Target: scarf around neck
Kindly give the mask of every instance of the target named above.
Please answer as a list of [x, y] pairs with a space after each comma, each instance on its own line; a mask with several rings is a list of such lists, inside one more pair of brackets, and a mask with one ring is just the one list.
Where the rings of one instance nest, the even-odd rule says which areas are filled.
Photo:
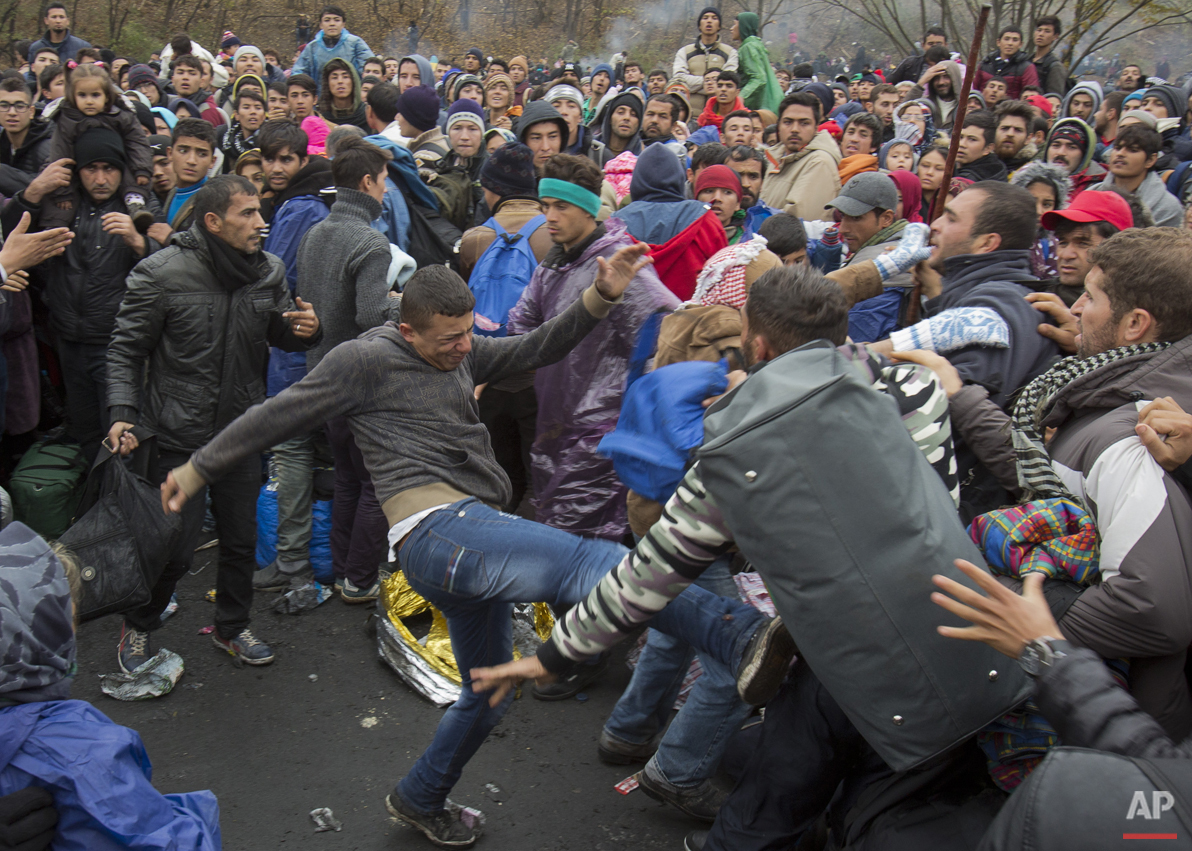
[[263, 252], [259, 250], [251, 255], [246, 255], [238, 251], [219, 237], [212, 234], [203, 225], [198, 226], [206, 241], [209, 250], [217, 280], [228, 290], [232, 291], [259, 281], [266, 270], [266, 262]]

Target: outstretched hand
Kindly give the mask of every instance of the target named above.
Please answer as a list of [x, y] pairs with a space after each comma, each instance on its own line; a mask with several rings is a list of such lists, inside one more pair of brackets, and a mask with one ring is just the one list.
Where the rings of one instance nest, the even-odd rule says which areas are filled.
[[493, 691], [488, 703], [492, 707], [498, 706], [505, 697], [525, 679], [533, 679], [541, 685], [554, 681], [555, 677], [548, 673], [536, 656], [530, 656], [491, 668], [477, 668], [470, 671], [473, 691], [478, 694]]
[[639, 271], [654, 261], [648, 256], [649, 246], [641, 241], [622, 248], [609, 259], [597, 257], [599, 269], [595, 282], [596, 289], [603, 298], [609, 301], [616, 300], [622, 295]]
[[974, 625], [964, 628], [940, 626], [936, 630], [943, 636], [966, 640], [982, 641], [1010, 658], [1017, 659], [1028, 642], [1041, 637], [1063, 638], [1042, 592], [1043, 574], [1032, 572], [1025, 577], [1021, 596], [1004, 586], [986, 571], [965, 560], [957, 559], [953, 563], [986, 593], [982, 594], [939, 574], [932, 577], [933, 583], [948, 594], [933, 592], [930, 598], [939, 606]]

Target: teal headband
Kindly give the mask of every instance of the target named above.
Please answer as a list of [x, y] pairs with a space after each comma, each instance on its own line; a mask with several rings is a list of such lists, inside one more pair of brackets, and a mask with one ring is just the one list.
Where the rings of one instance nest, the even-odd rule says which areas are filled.
[[601, 201], [599, 196], [575, 184], [552, 178], [544, 178], [539, 181], [538, 192], [540, 198], [550, 197], [565, 201], [581, 208], [596, 218], [601, 209]]

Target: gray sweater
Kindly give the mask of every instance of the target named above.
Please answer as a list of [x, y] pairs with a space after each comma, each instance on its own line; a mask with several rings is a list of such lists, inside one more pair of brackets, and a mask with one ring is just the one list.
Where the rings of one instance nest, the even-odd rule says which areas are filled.
[[314, 429], [338, 415], [346, 415], [391, 525], [423, 509], [472, 496], [494, 505], [506, 504], [512, 495], [509, 479], [495, 459], [487, 430], [479, 419], [474, 386], [560, 361], [607, 315], [612, 303], [601, 298], [593, 285], [565, 311], [526, 335], [501, 338], [474, 337], [472, 351], [455, 370], [441, 371], [422, 358], [391, 322], [336, 347], [302, 380], [238, 418], [174, 473], [180, 487], [191, 496], [205, 483], [216, 481], [242, 458]]
[[321, 342], [307, 352], [307, 369], [312, 371], [331, 349], [386, 321], [389, 304], [387, 278], [391, 255], [388, 239], [370, 224], [382, 214], [381, 204], [364, 192], [337, 186], [335, 201], [327, 218], [311, 227], [303, 238], [297, 254], [297, 294], [313, 305], [323, 332]]

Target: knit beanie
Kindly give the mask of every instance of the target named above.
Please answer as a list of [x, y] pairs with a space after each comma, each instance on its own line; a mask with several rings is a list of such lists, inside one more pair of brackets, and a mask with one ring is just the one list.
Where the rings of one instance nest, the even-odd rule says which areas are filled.
[[238, 46], [242, 43], [237, 36], [231, 31], [225, 31], [221, 38], [220, 47], [226, 50], [232, 47]]
[[534, 168], [532, 151], [525, 145], [515, 142], [510, 142], [493, 151], [485, 161], [480, 171], [479, 180], [482, 187], [502, 197], [513, 195], [537, 197], [537, 179]]
[[480, 62], [483, 67], [484, 61], [484, 55], [482, 51], [478, 48], [473, 47], [467, 50], [465, 56], [475, 56]]
[[518, 55], [509, 60], [509, 67], [511, 68], [516, 65], [521, 67], [528, 72], [529, 68], [527, 57]]
[[702, 169], [697, 177], [694, 192], [697, 199], [700, 193], [706, 189], [721, 188], [731, 191], [740, 199], [742, 191], [740, 181], [736, 173], [726, 165], [720, 164], [715, 164]]
[[87, 130], [76, 139], [74, 147], [74, 158], [77, 169], [82, 169], [91, 164], [103, 162], [123, 170], [126, 165], [123, 140], [120, 134], [114, 130], [98, 127]]
[[1119, 121], [1119, 126], [1121, 121], [1127, 118], [1132, 118], [1136, 119], [1145, 126], [1157, 131], [1157, 119], [1150, 113], [1140, 109], [1131, 109], [1123, 112]]
[[469, 84], [475, 84], [479, 86], [483, 89], [483, 82], [479, 76], [471, 74], [460, 74], [452, 81], [450, 94], [452, 102], [458, 100], [463, 87]]
[[447, 132], [457, 123], [470, 122], [477, 124], [483, 131], [485, 123], [482, 109], [479, 105], [470, 99], [461, 99], [452, 104], [448, 111], [448, 115], [445, 126]]
[[515, 87], [511, 77], [503, 72], [497, 72], [489, 75], [485, 80], [483, 84], [483, 89], [487, 92], [489, 88], [499, 83], [504, 83], [512, 93]]
[[241, 45], [234, 52], [232, 60], [232, 66], [234, 70], [237, 60], [243, 55], [255, 55], [260, 62], [263, 69], [266, 63], [263, 53], [256, 47], [252, 45]]
[[130, 89], [136, 89], [139, 85], [149, 82], [157, 84], [157, 74], [150, 66], [143, 64], [138, 64], [131, 67], [128, 74], [128, 84]]
[[397, 105], [397, 112], [409, 123], [420, 132], [427, 132], [437, 124], [439, 112], [439, 99], [433, 88], [426, 86], [416, 86], [408, 89], [399, 97]]
[[722, 22], [722, 16], [720, 10], [714, 6], [708, 6], [703, 8], [697, 17], [697, 24], [702, 19], [705, 14], [712, 13], [716, 15], [718, 19]]
[[579, 89], [567, 84], [558, 84], [550, 88], [543, 99], [547, 103], [552, 104], [558, 100], [570, 100], [582, 108], [583, 102], [583, 96]]
[[1076, 127], [1070, 124], [1063, 124], [1056, 128], [1049, 139], [1048, 144], [1057, 140], [1062, 140], [1070, 142], [1080, 148], [1082, 155], [1088, 152], [1089, 139], [1087, 134], [1082, 132]]

